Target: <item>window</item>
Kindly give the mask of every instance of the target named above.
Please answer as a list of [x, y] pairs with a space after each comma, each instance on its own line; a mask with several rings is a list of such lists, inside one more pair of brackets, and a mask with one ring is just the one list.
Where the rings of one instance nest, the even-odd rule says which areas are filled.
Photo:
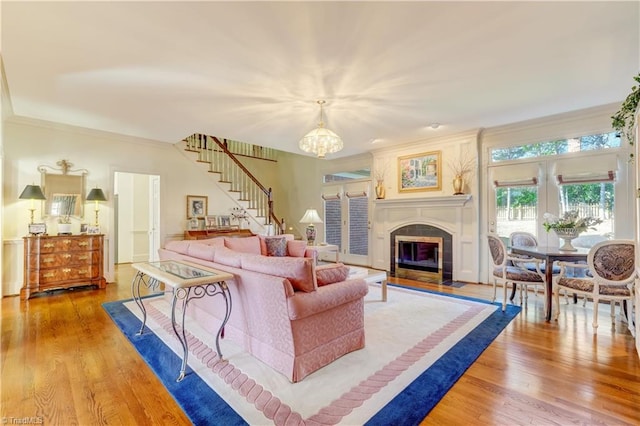
[[621, 145], [621, 138], [614, 132], [609, 133], [598, 134], [569, 139], [565, 139], [524, 145], [502, 148], [496, 148], [491, 150], [491, 158], [492, 162], [499, 162], [504, 161], [535, 158], [555, 155], [613, 148], [619, 148]]
[[342, 213], [342, 204], [339, 197], [324, 199], [325, 213], [325, 222], [326, 242], [329, 244], [336, 245], [341, 249], [342, 235], [341, 219]]
[[602, 219], [602, 223], [595, 226], [595, 230], [587, 230], [583, 235], [593, 235], [614, 236], [614, 185], [610, 182], [602, 182], [598, 183], [574, 184], [561, 185], [559, 191], [559, 202], [561, 215], [568, 211], [577, 211], [580, 218], [589, 216]]

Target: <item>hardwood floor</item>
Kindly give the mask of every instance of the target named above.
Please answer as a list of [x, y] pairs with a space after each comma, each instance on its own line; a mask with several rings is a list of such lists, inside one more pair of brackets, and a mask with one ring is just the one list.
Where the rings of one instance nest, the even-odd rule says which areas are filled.
[[[129, 265], [118, 265], [116, 281], [103, 290], [83, 289], [60, 291], [21, 302], [18, 297], [3, 298], [1, 306], [1, 421], [9, 424], [42, 423], [46, 425], [132, 424], [188, 424], [189, 420], [101, 307], [102, 302], [129, 298], [132, 269]], [[602, 424], [613, 425], [640, 424], [640, 361], [635, 350], [633, 337], [619, 320], [611, 327], [607, 307], [600, 313], [600, 325], [597, 335], [592, 335], [590, 307], [583, 308], [581, 303], [563, 306], [559, 322], [545, 323], [542, 296], [530, 294], [528, 305], [475, 362], [422, 423], [426, 425], [532, 425]], [[409, 284], [443, 292], [487, 299], [491, 294], [490, 286], [471, 284], [458, 288], [392, 279], [391, 283]]]

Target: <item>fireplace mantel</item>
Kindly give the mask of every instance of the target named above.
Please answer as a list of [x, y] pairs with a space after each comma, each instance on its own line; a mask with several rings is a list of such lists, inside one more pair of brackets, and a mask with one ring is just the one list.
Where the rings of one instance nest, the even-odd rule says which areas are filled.
[[471, 194], [465, 195], [379, 199], [373, 201], [373, 224], [372, 264], [374, 268], [389, 270], [391, 258], [393, 254], [391, 234], [397, 229], [407, 226], [422, 224], [438, 228], [451, 236], [451, 251], [453, 270], [453, 280], [477, 282], [477, 256], [472, 255], [478, 250], [476, 218], [477, 210]]
[[405, 207], [461, 207], [471, 200], [472, 195], [457, 195], [453, 196], [424, 197], [418, 198], [405, 198], [383, 199], [374, 200], [375, 208], [379, 209]]

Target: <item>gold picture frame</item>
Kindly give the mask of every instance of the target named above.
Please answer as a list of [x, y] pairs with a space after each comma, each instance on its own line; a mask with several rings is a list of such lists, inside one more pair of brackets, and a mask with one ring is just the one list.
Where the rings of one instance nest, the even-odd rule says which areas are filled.
[[442, 166], [441, 151], [433, 151], [403, 156], [398, 158], [398, 180], [399, 192], [432, 191], [437, 191], [441, 190], [441, 172]]
[[192, 195], [187, 195], [187, 218], [204, 218], [208, 213], [208, 196]]

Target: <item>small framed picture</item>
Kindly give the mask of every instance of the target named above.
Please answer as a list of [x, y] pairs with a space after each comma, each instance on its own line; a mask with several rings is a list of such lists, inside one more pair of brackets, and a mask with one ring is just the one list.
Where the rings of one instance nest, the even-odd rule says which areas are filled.
[[29, 234], [36, 235], [41, 235], [46, 234], [46, 224], [44, 223], [31, 223], [33, 224], [29, 224]]
[[213, 229], [217, 227], [218, 225], [218, 217], [214, 215], [207, 215], [205, 225], [207, 229]]
[[82, 234], [86, 234], [87, 232], [88, 224], [84, 223], [80, 224], [80, 233]]
[[208, 212], [208, 196], [187, 195], [187, 218], [191, 218], [195, 217], [197, 218], [206, 216]]
[[87, 234], [100, 234], [100, 226], [90, 225], [88, 225], [87, 228]]
[[187, 221], [187, 226], [188, 230], [198, 230], [199, 228], [199, 222], [198, 218], [193, 217]]
[[225, 216], [218, 216], [218, 226], [222, 228], [227, 228], [231, 226], [231, 217], [227, 215], [223, 215]]

